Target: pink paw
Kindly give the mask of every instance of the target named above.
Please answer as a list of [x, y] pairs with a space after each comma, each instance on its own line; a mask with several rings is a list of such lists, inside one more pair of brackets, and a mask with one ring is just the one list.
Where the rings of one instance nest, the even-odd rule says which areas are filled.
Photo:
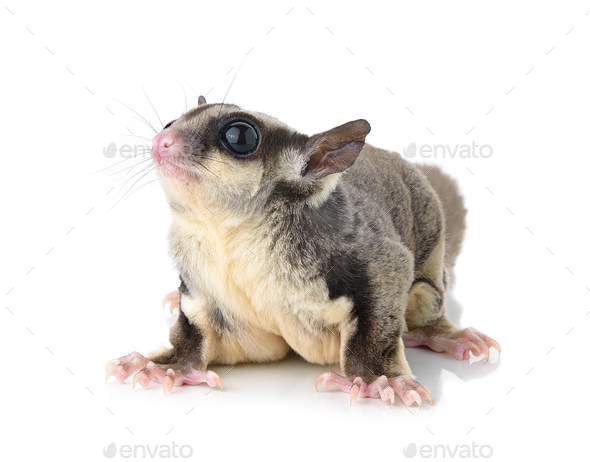
[[486, 361], [489, 361], [490, 352], [489, 349], [493, 347], [500, 353], [501, 351], [500, 345], [492, 338], [476, 330], [475, 328], [470, 327], [463, 330], [453, 339], [452, 338], [449, 352], [457, 359], [461, 359], [465, 360], [469, 359], [469, 352], [471, 351], [475, 357], [483, 354], [486, 358]]
[[201, 371], [190, 368], [187, 372], [181, 372], [171, 368], [165, 369], [136, 352], [134, 352], [123, 357], [109, 361], [106, 366], [107, 371], [106, 380], [108, 380], [111, 376], [115, 376], [118, 381], [123, 382], [132, 375], [135, 374], [132, 381], [133, 389], [138, 383], [145, 389], [153, 380], [162, 383], [165, 395], [175, 387], [183, 385], [198, 385], [202, 383], [207, 383], [210, 387], [214, 387], [218, 385], [223, 389], [223, 383], [220, 377], [214, 371]]
[[180, 295], [178, 290], [174, 290], [165, 296], [162, 302], [162, 306], [165, 307], [169, 302], [170, 304], [170, 313], [172, 314], [174, 310], [175, 309], [179, 308], [180, 304], [180, 303], [179, 299]]
[[469, 352], [476, 356], [484, 355], [489, 362], [490, 348], [495, 348], [500, 353], [501, 349], [499, 344], [495, 340], [471, 327], [468, 327], [448, 337], [433, 337], [425, 339], [412, 336], [411, 332], [404, 334], [403, 339], [405, 346], [411, 347], [415, 346], [424, 345], [435, 351], [448, 353], [458, 360], [465, 360], [469, 359]]
[[432, 396], [428, 390], [408, 375], [403, 375], [390, 379], [385, 376], [381, 376], [372, 383], [366, 384], [359, 376], [353, 380], [339, 375], [333, 372], [326, 372], [318, 377], [315, 382], [316, 390], [320, 383], [325, 389], [332, 385], [336, 385], [340, 387], [342, 391], [350, 394], [350, 405], [358, 397], [380, 398], [384, 401], [390, 401], [392, 407], [395, 400], [395, 393], [398, 394], [406, 406], [412, 405], [415, 401], [421, 409], [423, 398], [426, 398], [433, 404]]
[[109, 361], [105, 367], [107, 371], [105, 382], [111, 377], [114, 376], [119, 382], [124, 383], [126, 379], [146, 366], [149, 360], [142, 355], [136, 352], [133, 352], [125, 356]]

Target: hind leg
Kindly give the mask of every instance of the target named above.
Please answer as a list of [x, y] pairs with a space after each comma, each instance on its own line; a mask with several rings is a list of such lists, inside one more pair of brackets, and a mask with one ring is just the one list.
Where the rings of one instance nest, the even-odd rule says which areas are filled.
[[463, 329], [453, 324], [447, 317], [445, 313], [445, 295], [448, 288], [448, 277], [449, 271], [444, 267], [445, 249], [445, 242], [439, 237], [439, 241], [424, 263], [416, 271], [413, 284], [410, 289], [405, 316], [407, 330], [403, 334], [403, 339], [405, 346], [412, 347], [424, 345], [437, 352], [445, 352], [460, 360], [469, 359], [471, 353], [475, 356], [484, 355], [489, 361], [489, 349], [494, 348], [500, 353], [500, 346], [495, 340], [471, 327]]
[[404, 345], [408, 347], [426, 346], [437, 352], [444, 352], [459, 360], [469, 359], [471, 353], [475, 356], [484, 355], [488, 361], [490, 348], [494, 348], [500, 353], [500, 346], [495, 340], [471, 327], [463, 329], [455, 325], [447, 318], [444, 308], [444, 297], [437, 288], [427, 282], [420, 281], [414, 283], [410, 291], [408, 307], [406, 313], [406, 322], [408, 330], [403, 334]]

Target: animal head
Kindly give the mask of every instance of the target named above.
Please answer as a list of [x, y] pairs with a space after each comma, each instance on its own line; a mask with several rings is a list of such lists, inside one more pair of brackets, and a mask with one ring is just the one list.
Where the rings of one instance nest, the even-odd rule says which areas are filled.
[[199, 105], [165, 126], [153, 139], [152, 156], [157, 166], [158, 176], [173, 209], [181, 210], [188, 209], [218, 213], [228, 216], [246, 218], [258, 213], [270, 202], [281, 202], [285, 205], [296, 203], [317, 206], [325, 200], [336, 185], [341, 174], [354, 164], [364, 145], [370, 126], [366, 120], [356, 120], [312, 136], [299, 133], [277, 119], [261, 113], [243, 110], [237, 106], [228, 104], [207, 104], [204, 97], [199, 97]]

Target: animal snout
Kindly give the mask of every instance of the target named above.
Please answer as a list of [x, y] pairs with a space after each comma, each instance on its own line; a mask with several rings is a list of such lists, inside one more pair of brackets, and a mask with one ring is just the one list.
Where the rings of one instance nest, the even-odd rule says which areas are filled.
[[152, 140], [153, 144], [151, 152], [153, 157], [158, 161], [162, 158], [171, 157], [175, 155], [178, 146], [177, 142], [177, 137], [175, 132], [171, 130], [167, 130], [161, 132], [155, 136]]

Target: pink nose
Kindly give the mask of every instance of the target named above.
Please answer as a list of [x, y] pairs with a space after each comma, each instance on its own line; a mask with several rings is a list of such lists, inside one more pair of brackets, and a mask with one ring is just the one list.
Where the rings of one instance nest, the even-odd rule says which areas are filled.
[[151, 152], [153, 158], [154, 158], [158, 161], [162, 158], [168, 157], [172, 155], [174, 150], [173, 148], [175, 144], [175, 134], [171, 129], [165, 132], [161, 132], [155, 136], [152, 140], [153, 144]]

